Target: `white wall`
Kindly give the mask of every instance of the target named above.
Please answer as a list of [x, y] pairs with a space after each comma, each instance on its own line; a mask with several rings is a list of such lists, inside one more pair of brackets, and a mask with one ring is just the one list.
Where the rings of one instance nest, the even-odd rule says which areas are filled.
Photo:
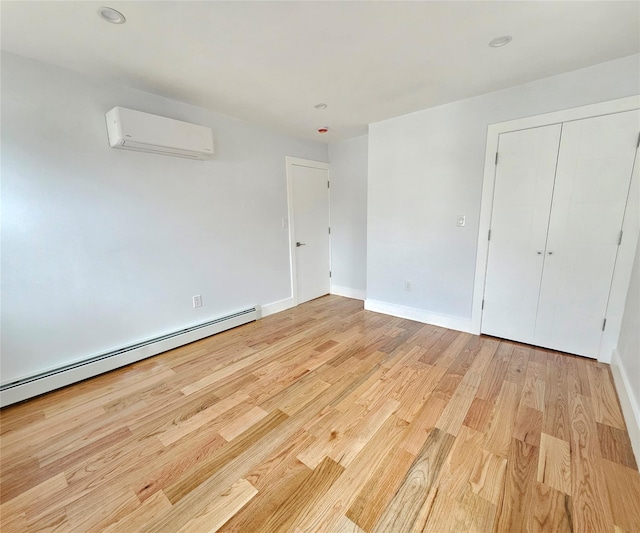
[[[509, 89], [433, 108], [369, 125], [369, 162], [367, 244], [367, 308], [381, 310], [461, 329], [470, 326], [479, 215], [487, 126], [499, 122], [634, 95], [640, 93], [640, 56], [635, 55]], [[456, 227], [456, 217], [459, 213], [466, 215], [466, 227]], [[412, 292], [405, 291], [405, 281], [412, 281]]]
[[613, 363], [619, 368], [614, 368], [614, 377], [621, 378], [616, 381], [629, 432], [637, 458], [640, 459], [640, 238], [639, 240], [634, 263], [629, 291], [627, 297], [618, 344]]
[[626, 303], [617, 350], [621, 361], [625, 368], [626, 374], [633, 378], [631, 382], [632, 388], [631, 392], [635, 401], [636, 405], [640, 406], [640, 239], [639, 239], [633, 268], [631, 281]]
[[[257, 304], [267, 304], [291, 297], [288, 236], [280, 221], [287, 217], [285, 155], [327, 161], [327, 145], [288, 138], [209, 111], [10, 54], [2, 54], [2, 66], [2, 382], [6, 382]], [[218, 154], [206, 162], [109, 149], [103, 113], [118, 105], [212, 127]], [[191, 296], [202, 294], [203, 308], [193, 309]]]
[[368, 163], [368, 140], [367, 135], [329, 145], [329, 153], [331, 185], [331, 254], [332, 272], [331, 289], [334, 294], [364, 299], [366, 292], [367, 179]]

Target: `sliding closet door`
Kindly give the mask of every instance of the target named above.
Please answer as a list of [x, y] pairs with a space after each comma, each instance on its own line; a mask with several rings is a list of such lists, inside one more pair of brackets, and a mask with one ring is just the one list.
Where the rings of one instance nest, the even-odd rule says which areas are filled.
[[488, 334], [529, 343], [533, 342], [548, 223], [554, 184], [554, 179], [561, 128], [560, 124], [500, 134], [494, 195], [482, 324], [482, 332]]
[[563, 127], [549, 228], [535, 332], [534, 344], [589, 357], [597, 357], [606, 311], [635, 156], [640, 122], [640, 111], [622, 113], [565, 123]]

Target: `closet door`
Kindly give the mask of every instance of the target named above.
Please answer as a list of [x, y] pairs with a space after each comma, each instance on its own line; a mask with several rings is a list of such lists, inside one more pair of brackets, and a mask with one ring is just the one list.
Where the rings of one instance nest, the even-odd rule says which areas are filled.
[[597, 357], [606, 311], [635, 156], [640, 122], [640, 111], [626, 112], [565, 123], [563, 127], [544, 264], [535, 332], [533, 344], [584, 356]]
[[482, 323], [482, 333], [529, 343], [533, 342], [548, 225], [560, 135], [561, 124], [500, 134], [494, 194]]

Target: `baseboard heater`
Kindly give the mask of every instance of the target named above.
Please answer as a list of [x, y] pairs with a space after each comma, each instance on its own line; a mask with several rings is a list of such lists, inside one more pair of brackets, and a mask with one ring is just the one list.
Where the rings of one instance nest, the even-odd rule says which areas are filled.
[[18, 380], [0, 385], [0, 407], [4, 407], [24, 400], [95, 376], [201, 339], [256, 320], [260, 318], [260, 308], [257, 306], [180, 330], [91, 357], [81, 361], [53, 369]]

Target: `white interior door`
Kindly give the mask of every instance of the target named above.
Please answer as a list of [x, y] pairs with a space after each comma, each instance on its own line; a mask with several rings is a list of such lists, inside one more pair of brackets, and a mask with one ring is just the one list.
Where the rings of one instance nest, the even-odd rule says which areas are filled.
[[298, 304], [330, 293], [330, 243], [329, 229], [330, 225], [329, 208], [328, 169], [305, 165], [293, 163], [290, 168], [290, 186], [292, 190], [294, 251], [295, 271], [295, 284]]
[[561, 128], [560, 124], [500, 134], [497, 161], [487, 272], [481, 332], [488, 334], [529, 343], [533, 342], [548, 223], [554, 184], [554, 179]]
[[545, 258], [534, 344], [589, 357], [597, 357], [606, 311], [636, 151], [640, 119], [639, 110], [569, 122], [563, 125]]

